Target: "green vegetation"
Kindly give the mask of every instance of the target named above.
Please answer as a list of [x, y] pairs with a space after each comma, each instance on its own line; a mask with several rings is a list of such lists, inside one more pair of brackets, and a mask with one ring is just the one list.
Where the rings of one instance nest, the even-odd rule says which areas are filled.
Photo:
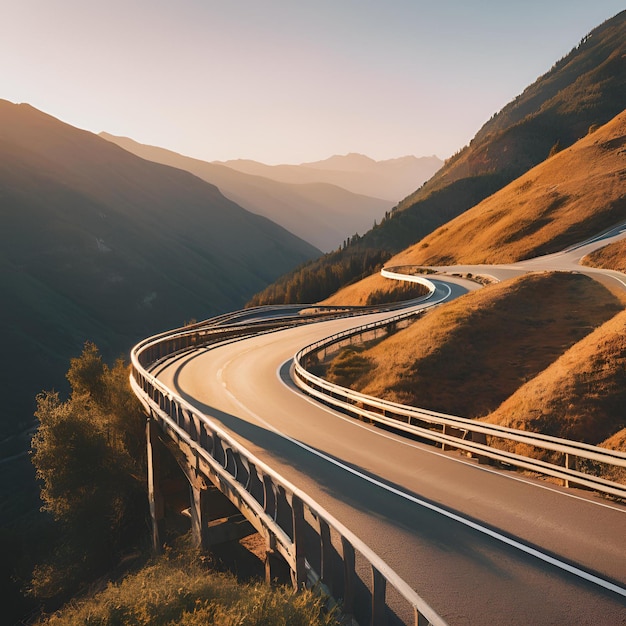
[[[379, 250], [366, 250], [347, 253], [343, 249], [324, 255], [321, 259], [308, 262], [293, 272], [284, 276], [251, 299], [246, 306], [256, 306], [266, 304], [305, 303], [316, 303], [328, 297], [342, 286], [359, 280], [379, 270], [390, 256], [387, 252]], [[356, 234], [351, 241], [358, 239]]]
[[66, 375], [71, 392], [65, 401], [57, 391], [42, 392], [37, 398], [37, 428], [32, 438], [31, 454], [17, 460], [29, 465], [32, 483], [23, 484], [24, 467], [13, 472], [15, 461], [4, 465], [4, 480], [13, 482], [8, 502], [28, 494], [27, 508], [20, 505], [19, 522], [3, 524], [0, 533], [0, 586], [3, 591], [3, 621], [15, 624], [40, 607], [55, 608], [78, 590], [83, 589], [104, 572], [117, 565], [121, 556], [143, 542], [148, 528], [145, 457], [145, 419], [141, 408], [129, 385], [127, 366], [119, 359], [111, 367], [105, 364], [95, 345], [87, 342], [80, 357], [72, 358]]
[[48, 557], [35, 567], [31, 591], [39, 599], [62, 597], [116, 563], [122, 551], [138, 539], [146, 530], [147, 497], [145, 491], [145, 420], [141, 408], [128, 383], [128, 369], [120, 359], [111, 368], [104, 364], [95, 345], [87, 343], [80, 357], [72, 359], [67, 376], [72, 390], [69, 398], [63, 402], [56, 391], [39, 394], [36, 416], [40, 423], [32, 441], [32, 461], [36, 469], [45, 510], [57, 521], [58, 538]]
[[[390, 256], [387, 252], [378, 250], [368, 250], [348, 255], [339, 250], [307, 263], [291, 273], [283, 277], [252, 298], [245, 306], [256, 306], [264, 304], [317, 303], [323, 301], [343, 287], [354, 284], [379, 271]], [[385, 286], [367, 293], [365, 297], [357, 301], [352, 299], [339, 302], [340, 298], [332, 298], [332, 304], [357, 305], [372, 305], [397, 302], [419, 297], [426, 294], [427, 290], [423, 285], [395, 282], [384, 279]]]
[[154, 559], [139, 571], [128, 575], [118, 583], [109, 583], [106, 589], [90, 597], [72, 603], [60, 611], [36, 623], [48, 626], [203, 626], [207, 625], [232, 626], [327, 626], [339, 624], [334, 613], [325, 610], [323, 597], [310, 591], [295, 592], [292, 588], [284, 586], [272, 588], [262, 582], [239, 584], [234, 576], [210, 571], [205, 559], [188, 550], [168, 551], [164, 556]]

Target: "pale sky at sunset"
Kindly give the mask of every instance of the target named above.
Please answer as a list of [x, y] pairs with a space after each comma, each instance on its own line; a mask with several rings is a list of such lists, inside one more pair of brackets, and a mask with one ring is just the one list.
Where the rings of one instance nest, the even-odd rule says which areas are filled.
[[447, 157], [469, 142], [481, 125], [577, 44], [586, 33], [624, 8], [623, 0], [137, 0], [2, 0], [0, 10], [0, 99], [28, 103], [75, 126], [96, 132], [102, 130], [206, 160], [249, 158], [269, 163], [299, 163], [359, 151], [378, 160], [410, 154]]

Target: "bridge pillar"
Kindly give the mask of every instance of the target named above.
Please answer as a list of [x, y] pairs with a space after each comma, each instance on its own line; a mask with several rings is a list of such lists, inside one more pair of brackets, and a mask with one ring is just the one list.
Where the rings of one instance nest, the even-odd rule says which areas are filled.
[[267, 548], [265, 555], [265, 580], [267, 584], [272, 584], [276, 583], [283, 584], [293, 583], [292, 578], [291, 571], [288, 564], [278, 552], [271, 548]]
[[209, 527], [208, 520], [208, 491], [206, 487], [196, 485], [190, 482], [190, 506], [191, 522], [192, 542], [194, 547], [205, 550], [209, 548], [209, 536], [208, 531]]
[[146, 425], [147, 457], [147, 475], [149, 505], [152, 522], [152, 531], [153, 548], [155, 552], [160, 552], [163, 544], [165, 511], [164, 506], [164, 499], [161, 484], [161, 464], [162, 460], [161, 456], [162, 452], [158, 434], [159, 427], [152, 417], [148, 417]]

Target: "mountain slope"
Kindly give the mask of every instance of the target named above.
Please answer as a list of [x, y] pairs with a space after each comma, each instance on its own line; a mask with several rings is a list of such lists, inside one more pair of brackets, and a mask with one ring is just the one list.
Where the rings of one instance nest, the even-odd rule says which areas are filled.
[[529, 171], [524, 175], [390, 260], [390, 264], [438, 265], [464, 263], [472, 264], [513, 262], [558, 251], [594, 235], [626, 219], [626, 110], [611, 121]]
[[615, 270], [626, 274], [626, 239], [623, 239], [596, 250], [582, 259], [581, 264], [589, 266]]
[[42, 389], [62, 385], [68, 358], [79, 354], [85, 339], [96, 341], [107, 358], [127, 352], [133, 342], [154, 332], [181, 324], [191, 317], [204, 318], [222, 311], [239, 308], [248, 296], [294, 266], [319, 254], [315, 248], [268, 220], [248, 212], [224, 197], [215, 187], [183, 171], [145, 161], [92, 134], [72, 127], [30, 107], [0, 100], [0, 262], [0, 289], [4, 297], [0, 313], [0, 331], [6, 358], [1, 361], [0, 380], [4, 401], [0, 424], [2, 431], [13, 430], [19, 421], [31, 422], [34, 393]]
[[566, 273], [544, 273], [527, 275], [478, 290], [432, 310], [423, 318], [354, 356], [349, 352], [334, 359], [327, 375], [333, 381], [370, 395], [402, 403], [469, 418], [480, 417], [495, 409], [524, 383], [544, 370], [568, 348], [623, 309], [623, 304], [603, 286], [586, 276]]
[[613, 437], [612, 447], [618, 447], [617, 435], [626, 428], [623, 409], [626, 403], [626, 311], [622, 311], [572, 347], [538, 376], [527, 383], [488, 416], [486, 421], [524, 430], [533, 431], [593, 444], [598, 444]]
[[324, 274], [326, 265], [348, 264], [351, 258], [368, 253], [371, 259], [398, 253], [500, 189], [545, 159], [555, 145], [565, 148], [587, 134], [590, 127], [607, 123], [626, 108], [626, 11], [623, 11], [594, 30], [574, 49], [481, 128], [470, 144], [453, 157], [423, 186], [400, 203], [386, 220], [351, 243], [339, 256], [323, 257], [293, 275], [284, 277], [268, 291], [255, 296], [255, 302], [283, 301], [288, 287], [293, 281], [306, 282]]
[[[306, 182], [294, 183], [277, 181], [263, 176], [250, 174], [216, 163], [210, 163], [181, 155], [165, 149], [141, 144], [124, 137], [117, 137], [104, 132], [100, 136], [145, 159], [186, 170], [208, 182], [217, 186], [225, 196], [252, 212], [268, 218], [321, 249], [327, 251], [337, 248], [351, 234], [369, 229], [375, 220], [380, 220], [385, 213], [396, 202], [351, 192], [336, 184], [319, 181], [328, 178], [321, 173], [319, 179], [314, 176], [305, 178]], [[261, 166], [271, 172], [270, 166]]]
[[444, 164], [437, 156], [423, 157], [408, 156], [382, 161], [376, 161], [364, 155], [352, 153], [345, 155], [335, 155], [325, 160], [295, 165], [276, 165], [272, 166], [249, 160], [237, 160], [218, 162], [240, 172], [261, 176], [285, 183], [298, 184], [321, 182], [339, 186], [357, 194], [384, 198], [394, 204], [432, 176]]
[[478, 177], [484, 179], [487, 195], [497, 190], [488, 182], [494, 172], [507, 183], [546, 158], [552, 147], [558, 143], [563, 149], [586, 135], [591, 125], [606, 123], [622, 111], [626, 105], [626, 10], [593, 30], [567, 55], [486, 123], [478, 132], [470, 144], [449, 160], [443, 168], [424, 187], [405, 199], [398, 208], [405, 211], [434, 192], [455, 182]]

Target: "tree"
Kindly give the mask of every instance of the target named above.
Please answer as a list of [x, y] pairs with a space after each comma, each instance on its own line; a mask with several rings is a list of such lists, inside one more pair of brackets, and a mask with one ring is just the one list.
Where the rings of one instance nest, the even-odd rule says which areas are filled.
[[87, 573], [108, 566], [123, 547], [143, 529], [147, 503], [145, 495], [145, 457], [144, 420], [139, 403], [130, 389], [126, 364], [119, 359], [111, 369], [104, 364], [96, 346], [87, 342], [80, 357], [72, 359], [67, 377], [71, 385], [71, 396], [63, 402], [57, 392], [44, 392], [38, 396], [36, 414], [39, 424], [32, 441], [32, 459], [41, 487], [41, 495], [45, 510], [49, 511], [60, 526], [62, 538], [48, 563], [38, 568], [33, 585], [43, 595], [55, 595], [59, 586], [73, 582], [68, 570], [79, 579]]
[[555, 155], [561, 151], [563, 149], [559, 140], [557, 140], [550, 150], [548, 157], [549, 158]]

